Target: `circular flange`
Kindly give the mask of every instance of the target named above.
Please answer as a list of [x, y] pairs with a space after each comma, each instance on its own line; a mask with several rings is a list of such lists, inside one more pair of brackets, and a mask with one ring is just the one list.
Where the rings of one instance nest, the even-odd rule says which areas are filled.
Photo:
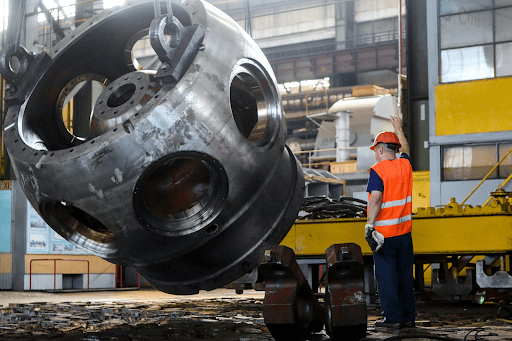
[[[226, 173], [223, 166], [215, 159], [208, 155], [197, 152], [178, 152], [160, 159], [149, 167], [142, 175], [138, 181], [134, 193], [134, 208], [141, 224], [156, 233], [168, 236], [188, 235], [202, 229], [210, 224], [218, 215], [224, 205], [228, 192], [228, 182]], [[210, 229], [210, 235], [214, 229]]]
[[138, 71], [124, 75], [107, 86], [97, 99], [94, 107], [93, 116], [98, 120], [103, 121], [117, 118], [131, 109], [142, 100], [150, 86], [150, 76], [146, 73]]

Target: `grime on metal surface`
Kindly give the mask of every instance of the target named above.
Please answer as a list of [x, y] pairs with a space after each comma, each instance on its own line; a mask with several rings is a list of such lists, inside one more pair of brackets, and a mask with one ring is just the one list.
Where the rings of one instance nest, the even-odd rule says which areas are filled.
[[[5, 142], [14, 171], [25, 194], [34, 208], [54, 230], [71, 242], [111, 262], [133, 266], [155, 287], [168, 293], [193, 294], [202, 289], [210, 290], [231, 282], [256, 266], [259, 254], [269, 245], [278, 244], [293, 224], [303, 197], [303, 175], [299, 164], [285, 144], [285, 121], [276, 80], [269, 63], [260, 49], [238, 24], [207, 2], [199, 0], [165, 1], [138, 1], [105, 11], [90, 19], [61, 40], [52, 50], [36, 55], [9, 46], [0, 52], [0, 70], [12, 89], [5, 98], [9, 106], [4, 128]], [[77, 126], [72, 129], [63, 122], [64, 109], [74, 91], [93, 82], [101, 86], [101, 92], [88, 111], [74, 113]], [[148, 37], [158, 62], [156, 69], [144, 69], [131, 51], [137, 42]], [[16, 72], [8, 65], [11, 58], [19, 59], [21, 66]], [[78, 122], [85, 122], [87, 127], [78, 130]]]

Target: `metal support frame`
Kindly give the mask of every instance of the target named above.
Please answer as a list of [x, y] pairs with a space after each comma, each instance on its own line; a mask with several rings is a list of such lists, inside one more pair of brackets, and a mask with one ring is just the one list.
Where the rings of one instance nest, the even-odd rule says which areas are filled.
[[485, 273], [484, 268], [484, 260], [478, 260], [476, 263], [476, 282], [480, 287], [485, 288], [489, 288], [508, 289], [512, 288], [512, 276], [508, 272], [503, 269], [498, 270], [494, 274], [490, 276]]
[[470, 294], [474, 293], [476, 289], [476, 278], [474, 269], [466, 269], [466, 274], [465, 278], [455, 276], [448, 271], [444, 271], [444, 277], [441, 269], [432, 269], [432, 288], [435, 295], [433, 295], [432, 299], [468, 299]]
[[312, 332], [321, 330], [323, 326], [322, 322], [324, 313], [313, 292], [297, 263], [293, 250], [284, 246], [272, 246], [261, 255], [259, 269], [259, 278], [265, 281], [265, 294], [263, 310], [265, 324], [273, 336], [277, 341], [284, 340], [300, 340], [307, 339]]
[[285, 246], [274, 246], [267, 249], [261, 256], [258, 271], [258, 282], [265, 282], [265, 294], [263, 311], [265, 323], [267, 327], [276, 341], [309, 339], [312, 333], [319, 331], [325, 325], [331, 340], [357, 341], [365, 337], [367, 323], [365, 294], [364, 267], [361, 249], [357, 244], [334, 244], [326, 250], [326, 259], [327, 267], [324, 275], [325, 281], [325, 303], [319, 303], [318, 298], [322, 294], [315, 294], [308, 283], [297, 262], [293, 250]]
[[326, 324], [327, 332], [332, 340], [358, 341], [366, 336], [367, 321], [366, 312], [364, 276], [364, 267], [361, 249], [358, 245], [351, 243], [346, 244], [335, 244], [326, 250], [327, 268], [325, 277], [326, 279], [326, 297], [325, 295]]

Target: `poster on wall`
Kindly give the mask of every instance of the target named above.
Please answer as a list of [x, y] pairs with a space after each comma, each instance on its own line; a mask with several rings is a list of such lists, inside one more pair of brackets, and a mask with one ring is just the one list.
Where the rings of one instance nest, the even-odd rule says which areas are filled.
[[83, 249], [72, 244], [49, 227], [49, 225], [42, 219], [28, 201], [27, 206], [27, 253], [52, 254], [71, 254], [80, 255], [91, 254]]
[[12, 195], [12, 191], [4, 189], [0, 183], [0, 252], [10, 252], [11, 232], [11, 209]]

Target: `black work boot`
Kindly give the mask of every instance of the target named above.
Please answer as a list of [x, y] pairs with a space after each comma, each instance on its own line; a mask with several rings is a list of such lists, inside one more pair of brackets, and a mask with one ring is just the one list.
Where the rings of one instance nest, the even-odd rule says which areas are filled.
[[404, 328], [415, 328], [415, 321], [406, 321], [408, 322], [404, 322], [403, 325]]
[[402, 328], [402, 323], [390, 323], [385, 320], [387, 319], [382, 319], [384, 320], [376, 321], [375, 323], [375, 327], [378, 328], [385, 328], [398, 329]]

